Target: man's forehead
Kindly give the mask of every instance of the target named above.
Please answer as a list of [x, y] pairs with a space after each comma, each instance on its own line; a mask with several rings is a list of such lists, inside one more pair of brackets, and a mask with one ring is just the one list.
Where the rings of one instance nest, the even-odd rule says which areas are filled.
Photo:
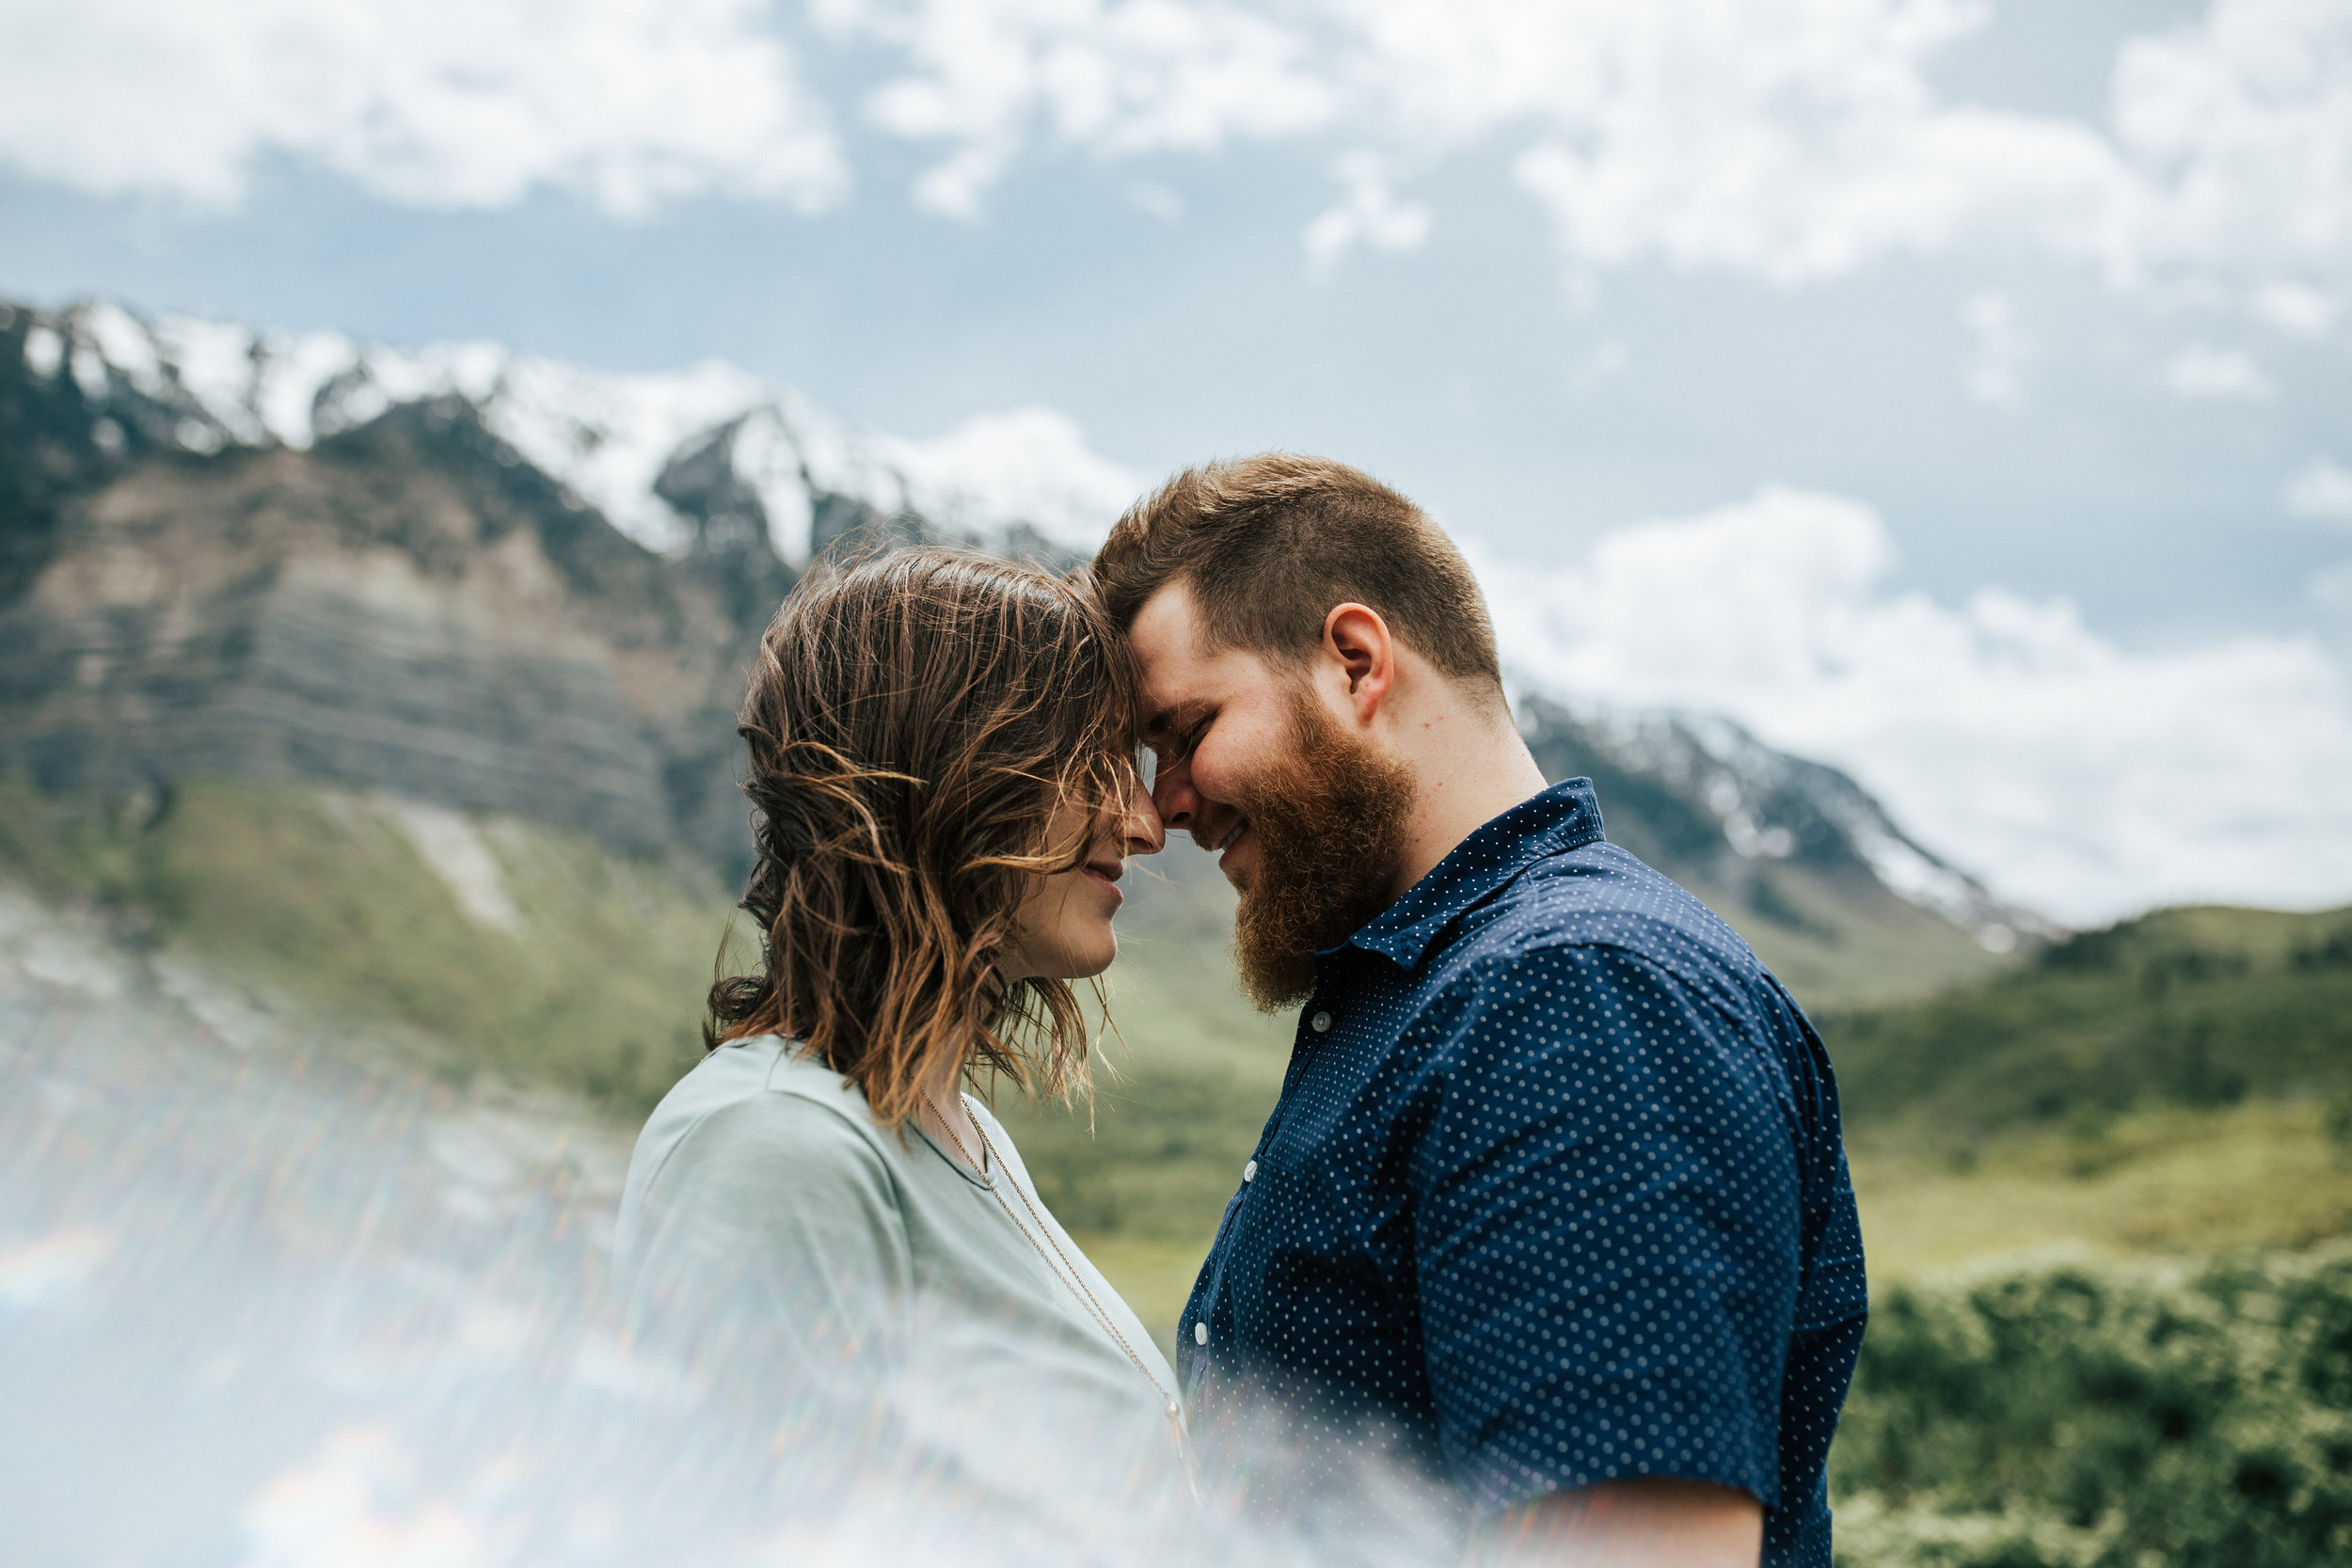
[[1181, 578], [1159, 587], [1144, 603], [1132, 621], [1128, 634], [1139, 656], [1154, 663], [1179, 657], [1198, 657], [1204, 650], [1201, 615], [1190, 581]]
[[1144, 724], [1147, 732], [1181, 720], [1184, 708], [1211, 699], [1218, 681], [1230, 673], [1222, 668], [1236, 650], [1210, 650], [1190, 584], [1181, 581], [1163, 587], [1147, 601], [1130, 627], [1130, 640], [1141, 667]]

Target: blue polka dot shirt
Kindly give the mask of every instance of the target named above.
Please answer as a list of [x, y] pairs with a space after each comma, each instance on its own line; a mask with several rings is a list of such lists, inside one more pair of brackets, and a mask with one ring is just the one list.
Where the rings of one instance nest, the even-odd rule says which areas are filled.
[[1481, 828], [1379, 917], [1319, 958], [1284, 1085], [1180, 1321], [1180, 1371], [1208, 1460], [1238, 1459], [1237, 1434], [1277, 1418], [1295, 1454], [1279, 1490], [1311, 1495], [1370, 1448], [1425, 1470], [1472, 1517], [1618, 1477], [1693, 1477], [1747, 1491], [1765, 1506], [1765, 1565], [1828, 1565], [1830, 1530], [1823, 1465], [1865, 1325], [1863, 1253], [1830, 1067], [1818, 1035], [1741, 939], [1690, 894], [1606, 840], [1589, 780], [1555, 785]]

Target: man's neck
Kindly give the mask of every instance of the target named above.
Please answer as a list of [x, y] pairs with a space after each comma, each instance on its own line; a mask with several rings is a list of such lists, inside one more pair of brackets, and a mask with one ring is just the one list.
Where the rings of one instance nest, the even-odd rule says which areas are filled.
[[1545, 789], [1549, 784], [1508, 716], [1456, 709], [1439, 712], [1416, 727], [1410, 758], [1417, 779], [1417, 792], [1392, 896], [1401, 896], [1480, 827]]

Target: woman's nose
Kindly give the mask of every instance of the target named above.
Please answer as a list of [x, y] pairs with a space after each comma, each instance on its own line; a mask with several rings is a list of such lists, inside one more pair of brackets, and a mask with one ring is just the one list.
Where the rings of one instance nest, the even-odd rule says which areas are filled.
[[1132, 788], [1121, 826], [1126, 854], [1132, 856], [1158, 853], [1165, 846], [1166, 831], [1152, 795], [1138, 780]]

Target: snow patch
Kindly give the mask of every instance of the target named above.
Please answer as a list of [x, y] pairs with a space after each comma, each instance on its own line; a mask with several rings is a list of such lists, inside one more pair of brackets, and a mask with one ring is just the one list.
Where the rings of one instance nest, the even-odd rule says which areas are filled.
[[46, 325], [37, 325], [29, 328], [25, 336], [24, 354], [25, 363], [34, 374], [45, 380], [54, 379], [63, 363], [67, 350], [66, 339], [58, 332]]
[[735, 479], [758, 499], [775, 551], [796, 566], [809, 559], [816, 499], [826, 494], [851, 497], [885, 515], [912, 510], [946, 531], [994, 541], [1025, 525], [1069, 549], [1089, 549], [1143, 485], [1139, 475], [1094, 451], [1067, 415], [1036, 406], [975, 417], [929, 440], [857, 429], [798, 393], [716, 360], [667, 372], [611, 373], [513, 352], [492, 342], [456, 342], [405, 349], [361, 343], [334, 333], [278, 333], [183, 315], [147, 321], [105, 301], [46, 317], [27, 333], [26, 362], [46, 376], [69, 358], [85, 396], [103, 407], [128, 391], [168, 411], [182, 446], [207, 451], [228, 443], [301, 449], [405, 404], [453, 395], [473, 405], [490, 432], [632, 539], [662, 554], [691, 546], [695, 524], [655, 491], [660, 477], [679, 456], [721, 440]]
[[507, 888], [504, 870], [489, 843], [468, 816], [451, 809], [377, 791], [368, 798], [371, 805], [404, 833], [424, 862], [446, 883], [465, 915], [482, 927], [511, 934], [520, 927], [521, 915]]

